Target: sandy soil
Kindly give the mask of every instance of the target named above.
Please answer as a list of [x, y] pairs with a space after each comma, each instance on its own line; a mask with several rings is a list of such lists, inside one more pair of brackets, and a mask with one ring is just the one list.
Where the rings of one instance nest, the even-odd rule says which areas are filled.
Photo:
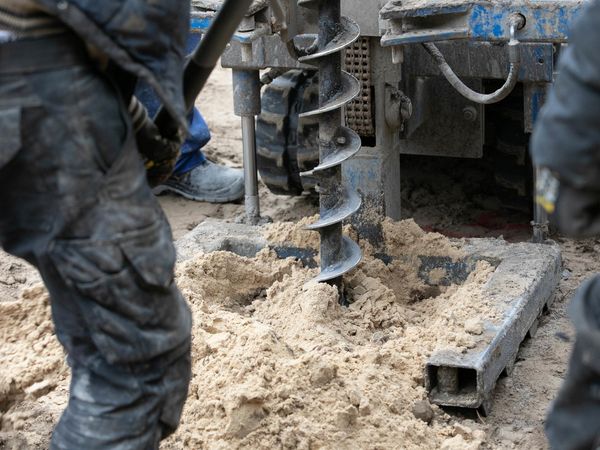
[[[565, 307], [579, 283], [594, 273], [600, 260], [600, 240], [578, 242], [560, 239], [564, 262], [563, 278], [550, 311], [543, 317], [537, 335], [523, 346], [512, 376], [502, 379], [498, 385], [493, 413], [485, 418], [460, 412], [444, 412], [436, 409], [432, 427], [414, 421], [414, 416], [397, 405], [388, 412], [349, 391], [349, 404], [343, 408], [337, 404], [337, 388], [322, 388], [323, 397], [310, 398], [325, 408], [332, 407], [333, 426], [347, 429], [342, 438], [355, 437], [344, 448], [525, 448], [540, 449], [546, 447], [543, 431], [544, 415], [564, 376], [572, 332], [565, 314]], [[17, 366], [11, 366], [12, 373], [0, 368], [0, 449], [44, 448], [53, 424], [65, 402], [68, 372], [55, 339], [47, 339], [49, 323], [47, 299], [40, 288], [31, 287], [40, 280], [30, 266], [0, 253], [1, 358], [12, 361], [22, 356]], [[264, 298], [275, 299], [285, 307], [290, 299], [280, 294], [281, 283], [288, 283], [288, 289], [297, 289], [298, 298], [310, 298], [299, 286], [300, 272], [290, 264], [271, 261], [267, 276], [258, 269], [251, 273], [256, 285], [246, 286], [248, 299], [214, 309], [201, 308], [198, 313], [204, 328], [196, 330], [202, 337], [202, 352], [213, 353], [225, 347], [234, 353], [269, 348], [277, 357], [272, 368], [276, 375], [285, 368], [300, 381], [328, 384], [339, 372], [334, 367], [350, 367], [323, 349], [314, 349], [303, 367], [279, 367], [305, 340], [289, 347], [273, 341], [270, 332], [253, 324], [253, 316], [282, 333], [288, 343], [297, 331], [281, 324], [282, 312], [271, 308]], [[197, 414], [198, 422], [190, 421], [195, 412], [190, 408], [181, 432], [167, 444], [169, 448], [204, 448], [209, 441], [212, 448], [230, 448], [227, 441], [211, 440], [217, 426], [226, 424], [231, 442], [238, 443], [249, 434], [259, 440], [247, 442], [252, 449], [267, 445], [283, 448], [308, 448], [305, 437], [312, 432], [302, 417], [292, 414], [289, 424], [297, 423], [297, 432], [285, 432], [277, 442], [260, 439], [261, 433], [251, 433], [259, 428], [266, 409], [273, 408], [273, 399], [256, 387], [250, 375], [244, 388], [230, 392], [224, 412], [240, 420], [216, 420], [213, 424], [202, 411]], [[213, 132], [213, 139], [207, 149], [208, 156], [215, 161], [241, 167], [241, 142], [237, 117], [232, 115], [230, 76], [227, 71], [218, 70], [199, 102]], [[215, 205], [189, 202], [173, 196], [164, 196], [159, 199], [170, 219], [175, 237], [180, 237], [207, 217], [234, 220], [243, 213], [243, 204]], [[315, 213], [315, 205], [307, 198], [284, 198], [274, 196], [261, 186], [262, 210], [276, 221], [296, 221]], [[369, 375], [361, 365], [339, 375], [344, 381], [349, 376], [373, 377], [379, 383], [388, 376], [408, 380], [415, 369], [398, 363], [395, 372], [387, 366]], [[204, 259], [180, 269], [180, 279], [192, 302], [207, 294], [194, 289], [194, 272], [198, 265], [210, 266], [214, 261]], [[351, 431], [354, 426], [369, 422], [373, 429], [381, 427], [380, 447]], [[343, 313], [325, 301], [310, 306], [322, 310], [322, 317], [344, 326]], [[294, 402], [316, 394], [299, 388], [299, 399], [284, 390], [277, 393], [281, 408], [295, 409]], [[362, 334], [370, 329], [359, 321], [356, 326], [355, 344], [364, 352], [370, 348], [373, 332], [369, 338]], [[404, 390], [395, 393], [416, 402], [424, 394], [409, 379]], [[429, 211], [420, 217], [428, 229], [443, 229], [444, 222]], [[388, 292], [380, 286], [355, 280], [357, 292], [369, 291]], [[212, 374], [233, 369], [211, 366], [210, 357], [202, 367]], [[397, 354], [392, 339], [384, 343], [380, 354]], [[395, 326], [406, 333], [408, 319], [404, 311]], [[193, 395], [200, 397], [207, 384], [195, 383]], [[222, 263], [233, 270], [241, 264], [226, 259]], [[16, 301], [25, 291], [25, 299], [37, 299], [35, 304]], [[258, 348], [246, 343], [249, 336], [257, 339]], [[331, 293], [319, 292], [314, 298], [328, 299]], [[357, 361], [373, 361], [371, 356], [361, 354]], [[323, 441], [321, 448], [337, 448], [329, 441]], [[218, 418], [220, 406], [215, 402], [213, 414]], [[358, 377], [358, 390], [368, 386]], [[222, 299], [222, 303], [236, 299], [233, 295]], [[51, 380], [44, 378], [45, 372], [54, 374]], [[18, 378], [20, 385], [5, 381]], [[370, 390], [375, 398], [384, 394]], [[268, 422], [269, 430], [276, 426], [275, 422]], [[329, 336], [334, 347], [340, 343]], [[406, 439], [402, 439], [402, 429], [407, 430]], [[324, 366], [316, 364], [319, 359], [325, 360]], [[263, 292], [265, 283], [273, 287]], [[255, 267], [247, 261], [249, 272]], [[204, 435], [199, 423], [207, 430]]]

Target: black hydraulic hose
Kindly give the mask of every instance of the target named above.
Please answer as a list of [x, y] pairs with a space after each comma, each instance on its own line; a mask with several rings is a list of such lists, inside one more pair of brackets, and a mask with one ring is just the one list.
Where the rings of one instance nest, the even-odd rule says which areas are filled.
[[[196, 99], [202, 90], [222, 54], [250, 7], [252, 0], [226, 0], [213, 21], [213, 22], [189, 60], [184, 71], [183, 87], [185, 104], [188, 111], [192, 109]], [[165, 108], [161, 108], [154, 121], [163, 136], [176, 136], [178, 129], [178, 123]]]
[[521, 28], [525, 25], [523, 16], [516, 15], [511, 18], [510, 31], [511, 38], [508, 44], [508, 48], [510, 68], [508, 76], [503, 86], [493, 93], [487, 94], [479, 93], [471, 89], [462, 82], [449, 65], [440, 51], [433, 43], [424, 43], [422, 44], [425, 49], [434, 59], [443, 75], [456, 90], [467, 99], [480, 104], [490, 104], [499, 102], [508, 96], [513, 90], [517, 83], [521, 64], [519, 42], [515, 37], [516, 30]]

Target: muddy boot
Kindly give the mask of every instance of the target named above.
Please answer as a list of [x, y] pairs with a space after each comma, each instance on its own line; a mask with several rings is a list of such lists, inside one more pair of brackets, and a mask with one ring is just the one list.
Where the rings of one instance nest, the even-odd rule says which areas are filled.
[[600, 448], [600, 277], [595, 277], [580, 288], [570, 308], [571, 316], [576, 328], [576, 341], [570, 361], [567, 377], [556, 400], [553, 405], [546, 422], [546, 432], [552, 449], [561, 450], [596, 449]]
[[242, 169], [231, 168], [206, 161], [200, 166], [182, 175], [177, 176], [173, 176], [164, 184], [156, 187], [153, 191], [156, 195], [166, 192], [173, 192], [191, 200], [208, 202], [213, 203], [225, 203], [240, 200], [244, 195], [244, 177]]

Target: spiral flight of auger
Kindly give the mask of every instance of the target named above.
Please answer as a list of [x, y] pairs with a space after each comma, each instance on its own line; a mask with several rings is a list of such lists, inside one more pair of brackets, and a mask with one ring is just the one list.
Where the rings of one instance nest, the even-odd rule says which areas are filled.
[[315, 52], [299, 58], [300, 62], [317, 66], [319, 71], [319, 108], [303, 113], [300, 117], [317, 117], [319, 124], [319, 165], [303, 175], [311, 175], [317, 179], [320, 202], [320, 219], [307, 228], [319, 231], [321, 236], [321, 271], [314, 281], [327, 282], [338, 287], [343, 299], [342, 284], [342, 276], [356, 266], [361, 260], [362, 256], [359, 246], [352, 240], [343, 234], [342, 222], [358, 211], [361, 205], [361, 200], [357, 192], [343, 182], [341, 164], [355, 155], [361, 149], [361, 139], [354, 131], [342, 125], [343, 107], [360, 94], [360, 82], [342, 69], [341, 52], [360, 37], [360, 31], [357, 24], [341, 15], [340, 0], [300, 0], [298, 5], [304, 7], [318, 9], [319, 29]]

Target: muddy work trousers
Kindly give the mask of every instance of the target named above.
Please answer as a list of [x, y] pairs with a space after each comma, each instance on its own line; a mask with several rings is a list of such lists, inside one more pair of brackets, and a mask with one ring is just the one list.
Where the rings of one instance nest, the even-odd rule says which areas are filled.
[[600, 275], [582, 284], [570, 306], [570, 314], [576, 330], [576, 339], [569, 365], [569, 369], [564, 383], [546, 421], [546, 430], [552, 450], [600, 450]]
[[0, 243], [5, 251], [28, 261], [38, 268], [49, 291], [56, 334], [66, 351], [72, 374], [69, 403], [53, 433], [51, 450], [107, 449], [134, 450], [156, 449], [160, 440], [175, 430], [180, 418], [190, 378], [190, 310], [173, 282], [175, 255], [170, 228], [146, 181], [144, 168], [137, 151], [126, 110], [117, 90], [105, 76], [90, 64], [75, 38], [49, 38], [39, 42], [23, 41], [0, 45]]

